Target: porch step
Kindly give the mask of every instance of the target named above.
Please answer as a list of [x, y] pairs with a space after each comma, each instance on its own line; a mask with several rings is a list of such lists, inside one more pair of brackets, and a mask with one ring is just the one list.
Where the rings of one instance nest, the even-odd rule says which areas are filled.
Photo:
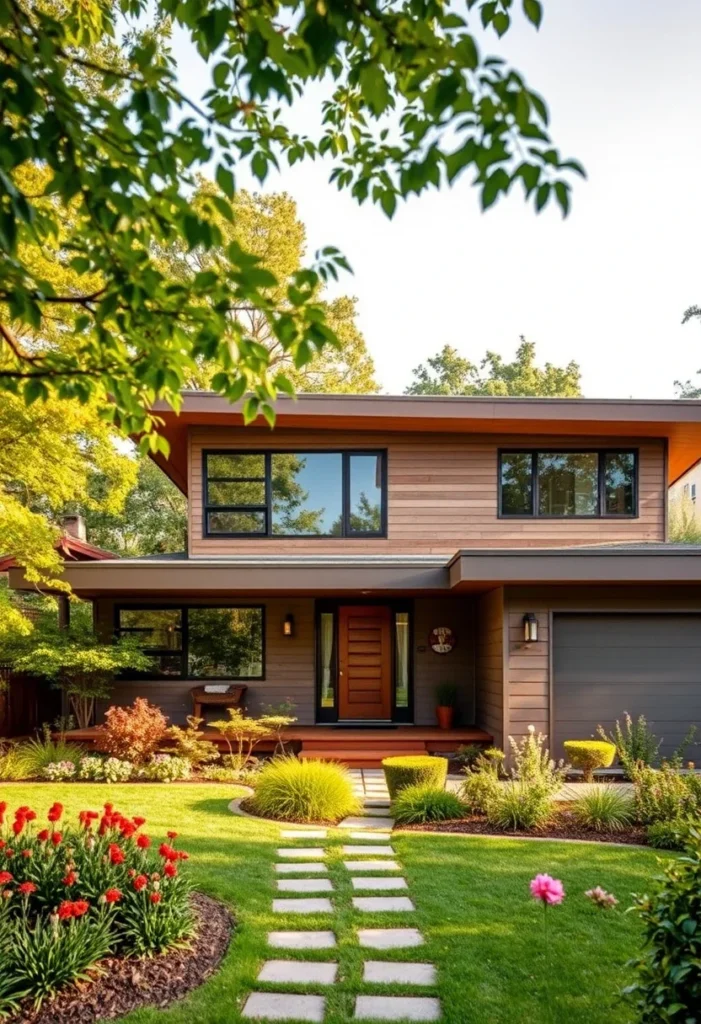
[[316, 739], [312, 737], [303, 741], [303, 752], [337, 750], [376, 751], [381, 748], [386, 751], [385, 757], [396, 750], [405, 753], [424, 753], [427, 745], [423, 739], [415, 739], [402, 736], [390, 739], [385, 733], [381, 736], [373, 736], [369, 734], [362, 738], [352, 737], [344, 737], [341, 732], [335, 739], [326, 738]]
[[352, 767], [363, 768], [374, 768], [381, 767], [382, 760], [389, 756], [407, 756], [415, 755], [418, 749], [425, 752], [425, 747], [397, 748], [379, 750], [334, 748], [328, 747], [322, 750], [307, 750], [305, 745], [299, 755], [300, 759], [307, 760], [335, 761]]

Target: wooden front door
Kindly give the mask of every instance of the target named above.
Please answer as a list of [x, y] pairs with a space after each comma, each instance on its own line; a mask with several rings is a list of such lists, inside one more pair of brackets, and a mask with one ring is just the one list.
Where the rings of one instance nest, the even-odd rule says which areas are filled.
[[342, 606], [339, 610], [339, 720], [389, 720], [391, 716], [392, 686], [392, 613], [390, 608], [383, 606]]

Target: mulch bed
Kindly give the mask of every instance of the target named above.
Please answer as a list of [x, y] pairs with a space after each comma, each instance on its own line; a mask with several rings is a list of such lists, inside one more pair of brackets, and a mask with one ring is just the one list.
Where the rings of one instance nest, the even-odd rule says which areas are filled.
[[166, 1007], [202, 984], [218, 967], [227, 951], [235, 922], [230, 912], [223, 904], [201, 893], [193, 893], [192, 901], [198, 924], [197, 933], [189, 948], [174, 951], [151, 958], [137, 959], [109, 958], [99, 963], [104, 972], [88, 983], [70, 986], [59, 995], [42, 1006], [38, 1012], [29, 1009], [11, 1018], [10, 1024], [89, 1024], [118, 1017], [144, 1006]]
[[429, 831], [433, 832], [493, 835], [499, 835], [508, 838], [536, 837], [540, 838], [585, 840], [606, 843], [614, 843], [636, 845], [647, 845], [645, 829], [640, 826], [630, 826], [621, 831], [596, 831], [578, 826], [568, 811], [561, 811], [548, 826], [535, 830], [500, 831], [488, 823], [484, 817], [472, 816], [463, 819], [404, 826], [400, 827], [402, 831]]

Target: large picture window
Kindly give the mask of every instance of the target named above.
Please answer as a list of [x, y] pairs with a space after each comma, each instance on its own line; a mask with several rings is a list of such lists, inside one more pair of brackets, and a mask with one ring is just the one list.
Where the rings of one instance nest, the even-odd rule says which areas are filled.
[[264, 608], [247, 606], [207, 607], [192, 606], [186, 607], [152, 608], [122, 607], [118, 609], [117, 631], [119, 635], [136, 636], [143, 650], [154, 659], [153, 677], [159, 678], [216, 679], [260, 679], [264, 677]]
[[542, 450], [538, 451], [500, 451], [499, 456], [499, 515], [505, 517], [586, 518], [631, 517], [637, 516], [637, 451], [570, 451]]
[[385, 453], [380, 451], [266, 452], [256, 453], [246, 452], [206, 451], [204, 455], [204, 528], [206, 536], [349, 537], [386, 536]]

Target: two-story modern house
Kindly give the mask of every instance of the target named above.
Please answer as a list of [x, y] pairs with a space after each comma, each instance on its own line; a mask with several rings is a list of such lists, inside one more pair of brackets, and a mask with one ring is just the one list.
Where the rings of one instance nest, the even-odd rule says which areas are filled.
[[[106, 638], [118, 632], [139, 636], [156, 661], [152, 677], [119, 681], [112, 700], [125, 704], [144, 694], [177, 722], [191, 712], [193, 686], [244, 682], [250, 713], [289, 698], [296, 704], [303, 755], [371, 760], [388, 750], [447, 749], [474, 736], [503, 744], [533, 724], [549, 735], [554, 753], [561, 753], [563, 739], [588, 737], [626, 712], [646, 715], [670, 751], [693, 721], [701, 724], [701, 552], [666, 543], [667, 487], [701, 456], [701, 403], [690, 401], [616, 401], [308, 395], [279, 401], [276, 427], [243, 426], [240, 411], [212, 393], [187, 392], [180, 416], [161, 409], [172, 455], [158, 464], [189, 498], [188, 547], [181, 555], [65, 564], [65, 576], [78, 596], [94, 601], [97, 627]], [[435, 730], [435, 687], [445, 681], [458, 687], [460, 731], [447, 737]], [[12, 569], [12, 586], [24, 587], [21, 570]]]

